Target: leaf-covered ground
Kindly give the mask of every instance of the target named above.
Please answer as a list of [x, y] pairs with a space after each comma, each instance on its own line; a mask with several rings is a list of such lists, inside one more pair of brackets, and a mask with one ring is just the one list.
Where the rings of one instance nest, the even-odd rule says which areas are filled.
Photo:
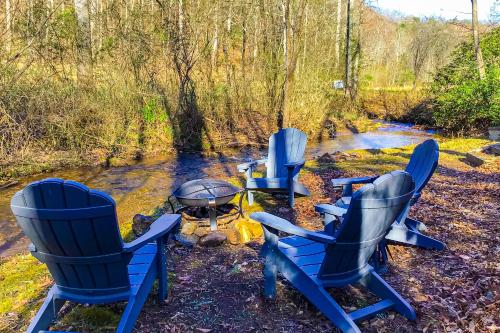
[[[368, 332], [497, 332], [500, 325], [500, 226], [500, 165], [494, 163], [475, 169], [464, 163], [465, 152], [486, 142], [478, 140], [442, 140], [441, 144], [440, 166], [425, 189], [419, 203], [412, 208], [411, 216], [427, 224], [429, 235], [447, 243], [447, 249], [441, 252], [391, 246], [392, 257], [388, 273], [383, 277], [416, 308], [417, 322], [411, 322], [392, 311], [360, 323], [362, 330]], [[332, 324], [285, 281], [279, 279], [277, 300], [265, 301], [262, 297], [262, 263], [258, 256], [262, 241], [258, 240], [244, 245], [189, 249], [172, 244], [169, 258], [170, 272], [170, 295], [166, 304], [157, 304], [155, 298], [151, 297], [141, 314], [136, 326], [136, 332], [336, 332]], [[322, 227], [320, 219], [313, 210], [313, 203], [334, 201], [339, 194], [330, 186], [330, 179], [345, 176], [374, 174], [403, 168], [411, 152], [412, 146], [401, 149], [350, 152], [335, 163], [308, 162], [301, 178], [312, 193], [311, 197], [298, 199], [295, 211], [287, 208], [285, 200], [265, 195], [257, 198], [266, 201], [266, 210], [307, 228], [318, 229]], [[66, 315], [58, 324], [59, 328], [94, 332], [112, 330], [118, 319], [122, 306], [91, 308], [69, 306], [65, 309]], [[350, 287], [331, 291], [341, 305], [350, 310], [373, 302], [374, 298], [360, 289]]]

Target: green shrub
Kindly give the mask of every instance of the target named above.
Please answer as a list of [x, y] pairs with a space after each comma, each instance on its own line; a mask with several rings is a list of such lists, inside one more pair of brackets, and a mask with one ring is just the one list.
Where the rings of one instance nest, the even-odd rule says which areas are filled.
[[483, 36], [481, 44], [486, 70], [486, 78], [480, 81], [472, 42], [463, 43], [453, 52], [450, 63], [437, 73], [430, 87], [430, 91], [433, 97], [433, 117], [437, 126], [452, 134], [468, 134], [472, 132], [484, 131], [490, 126], [500, 125], [500, 94], [499, 90], [500, 84], [500, 28], [496, 28]]

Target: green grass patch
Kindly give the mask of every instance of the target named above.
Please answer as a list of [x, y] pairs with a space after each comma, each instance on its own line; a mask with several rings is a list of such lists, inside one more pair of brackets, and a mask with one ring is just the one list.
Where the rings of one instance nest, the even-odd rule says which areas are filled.
[[0, 261], [0, 332], [10, 332], [18, 330], [25, 326], [38, 308], [41, 302], [46, 297], [46, 292], [51, 283], [51, 279], [46, 266], [38, 262], [35, 258], [30, 255], [16, 255]]
[[[358, 157], [339, 161], [332, 163], [319, 163], [315, 160], [308, 161], [306, 164], [306, 169], [312, 172], [317, 172], [331, 168], [335, 168], [353, 174], [361, 174], [365, 175], [382, 174], [399, 169], [404, 169], [416, 145], [410, 145], [405, 147], [397, 148], [358, 150], [347, 151], [346, 153], [355, 155]], [[466, 153], [472, 150], [480, 148], [493, 143], [492, 141], [486, 139], [470, 138], [451, 138], [437, 137], [440, 149], [439, 164], [444, 165], [449, 164], [462, 163]]]
[[87, 306], [79, 305], [72, 308], [70, 312], [61, 318], [60, 322], [55, 326], [56, 330], [58, 327], [65, 330], [69, 328], [98, 333], [103, 332], [114, 332], [120, 320], [123, 304], [118, 304], [114, 305], [101, 305]]

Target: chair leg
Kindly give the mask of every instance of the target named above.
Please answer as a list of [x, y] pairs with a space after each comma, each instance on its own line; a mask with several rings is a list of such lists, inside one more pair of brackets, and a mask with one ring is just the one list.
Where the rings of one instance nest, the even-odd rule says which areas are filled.
[[[158, 276], [161, 282], [161, 274], [158, 270], [159, 266], [158, 262], [157, 265], [152, 265], [144, 278], [143, 282], [135, 293], [129, 296], [128, 303], [121, 317], [121, 319], [116, 330], [116, 333], [130, 333], [133, 329], [136, 321], [152, 289], [155, 280]], [[163, 291], [159, 291], [161, 294], [167, 292], [164, 288]], [[164, 267], [166, 272], [166, 264]], [[165, 274], [165, 280], [166, 278], [166, 273]]]
[[254, 195], [252, 191], [248, 190], [247, 191], [247, 201], [249, 205], [253, 205], [254, 201]]
[[353, 333], [357, 333], [362, 332], [351, 318], [331, 296], [322, 285], [317, 284], [317, 282], [308, 276], [287, 258], [278, 255], [275, 257], [277, 267], [282, 275], [301, 293], [337, 327], [344, 332]]
[[390, 300], [394, 302], [394, 308], [396, 311], [410, 320], [416, 320], [416, 314], [414, 310], [408, 302], [404, 299], [388, 284], [373, 270], [371, 273], [360, 279], [359, 283], [364, 286], [373, 293], [381, 298]]
[[154, 276], [152, 281], [145, 282], [140, 288], [140, 290], [137, 294], [130, 297], [127, 305], [122, 315], [116, 331], [116, 333], [131, 333], [135, 325], [137, 319], [148, 296], [154, 281]]
[[372, 265], [375, 269], [377, 273], [382, 275], [388, 272], [388, 250], [387, 246], [388, 246], [384, 239], [377, 245], [377, 247], [372, 256], [370, 259], [370, 265]]
[[294, 182], [295, 181], [291, 180], [288, 185], [288, 197], [289, 205], [292, 209], [294, 206], [294, 200], [295, 202], [294, 193], [295, 193], [294, 188]]
[[323, 218], [324, 231], [329, 234], [332, 235], [334, 235], [336, 230], [337, 218], [333, 215], [325, 213]]
[[417, 231], [412, 230], [408, 229], [405, 225], [398, 225], [392, 224], [391, 229], [384, 239], [394, 242], [397, 244], [404, 245], [416, 246], [421, 248], [430, 249], [442, 250], [446, 247], [444, 243], [433, 238], [425, 235]]
[[268, 249], [265, 252], [265, 262], [263, 270], [264, 280], [264, 297], [270, 299], [274, 299], [276, 296], [276, 291], [277, 269], [276, 260], [274, 256], [274, 252], [272, 249]]
[[417, 220], [407, 217], [405, 221], [406, 226], [410, 229], [415, 231], [422, 232], [426, 232], [427, 230], [427, 228], [425, 224]]
[[138, 297], [139, 295], [129, 298], [128, 303], [123, 313], [120, 321], [117, 328], [116, 333], [131, 333], [134, 327], [143, 305], [148, 295], [145, 292], [145, 296]]
[[334, 325], [346, 333], [357, 333], [361, 332], [359, 328], [355, 323], [336, 301], [331, 296], [325, 289], [309, 280], [293, 284], [310, 302], [314, 304], [316, 308], [322, 312], [328, 319], [334, 323]]
[[158, 298], [159, 304], [162, 304], [166, 297], [168, 293], [168, 283], [167, 264], [166, 251], [165, 246], [165, 242], [168, 236], [168, 235], [164, 238], [165, 239], [161, 238], [157, 240], [157, 259], [158, 281]]
[[28, 333], [37, 333], [42, 330], [47, 330], [52, 322], [55, 320], [59, 311], [64, 304], [65, 300], [58, 299], [54, 297], [54, 293], [57, 287], [53, 286], [49, 291], [47, 297], [26, 331]]

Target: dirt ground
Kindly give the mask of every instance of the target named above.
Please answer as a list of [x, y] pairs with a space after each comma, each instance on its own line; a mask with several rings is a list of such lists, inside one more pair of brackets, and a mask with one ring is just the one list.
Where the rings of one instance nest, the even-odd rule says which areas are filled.
[[[416, 309], [417, 319], [414, 323], [391, 311], [359, 323], [362, 331], [370, 332], [500, 332], [500, 245], [499, 205], [500, 201], [500, 174], [495, 170], [455, 166], [440, 166], [428, 185], [417, 205], [413, 207], [410, 215], [425, 223], [431, 236], [446, 242], [448, 248], [441, 252], [401, 247], [391, 247], [392, 258], [388, 273], [383, 276]], [[158, 305], [151, 300], [143, 310], [136, 326], [138, 332], [336, 332], [334, 326], [284, 280], [279, 278], [278, 293], [276, 301], [267, 301], [261, 297], [263, 285], [262, 264], [258, 254], [263, 241], [255, 241], [244, 245], [189, 249], [174, 245], [169, 260], [172, 268], [170, 297], [165, 305]], [[302, 179], [314, 195], [297, 200], [296, 212], [286, 208], [285, 201], [269, 197], [274, 204], [272, 213], [289, 219], [306, 228], [321, 229], [321, 222], [313, 210], [313, 203], [333, 201], [338, 194], [330, 185], [330, 179], [342, 176], [354, 176], [357, 172], [345, 173], [329, 168], [320, 168], [314, 172], [308, 172]], [[351, 287], [331, 292], [342, 306], [349, 310], [369, 304], [374, 298], [360, 289]]]

